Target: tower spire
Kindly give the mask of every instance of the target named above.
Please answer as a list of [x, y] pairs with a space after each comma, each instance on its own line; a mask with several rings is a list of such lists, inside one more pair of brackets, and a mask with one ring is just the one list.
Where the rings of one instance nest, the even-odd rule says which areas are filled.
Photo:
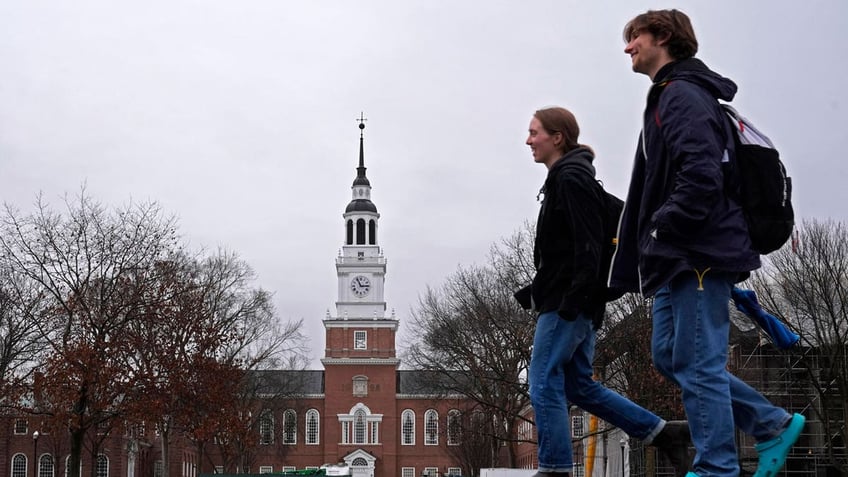
[[354, 183], [355, 184], [359, 182], [370, 185], [365, 173], [366, 172], [366, 168], [364, 164], [364, 137], [365, 121], [368, 121], [364, 116], [364, 112], [361, 112], [360, 117], [356, 120], [359, 122], [360, 136], [359, 161], [357, 169], [357, 177]]
[[337, 317], [330, 320], [342, 319], [378, 321], [385, 319], [386, 305], [383, 296], [383, 284], [385, 279], [386, 261], [378, 241], [378, 223], [380, 216], [375, 205], [371, 200], [371, 185], [365, 174], [364, 153], [364, 139], [365, 117], [361, 113], [358, 120], [360, 132], [360, 143], [359, 160], [356, 177], [351, 188], [352, 196], [342, 216], [344, 220], [345, 238], [341, 253], [336, 260], [337, 273], [339, 278], [339, 300], [336, 304], [337, 308]]

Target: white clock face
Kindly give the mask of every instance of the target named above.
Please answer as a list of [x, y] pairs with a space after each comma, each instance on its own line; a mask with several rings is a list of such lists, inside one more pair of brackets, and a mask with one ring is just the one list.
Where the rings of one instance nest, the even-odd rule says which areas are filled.
[[367, 295], [370, 291], [371, 283], [367, 276], [359, 275], [353, 278], [351, 282], [351, 290], [355, 296], [361, 298]]

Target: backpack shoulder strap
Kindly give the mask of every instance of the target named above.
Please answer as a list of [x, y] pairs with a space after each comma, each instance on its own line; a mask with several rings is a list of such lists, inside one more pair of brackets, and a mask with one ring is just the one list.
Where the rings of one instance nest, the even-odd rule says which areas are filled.
[[733, 126], [741, 144], [746, 144], [757, 145], [768, 148], [774, 149], [773, 143], [766, 135], [761, 132], [746, 118], [739, 114], [737, 110], [728, 104], [724, 103], [720, 103], [721, 107], [728, 117]]

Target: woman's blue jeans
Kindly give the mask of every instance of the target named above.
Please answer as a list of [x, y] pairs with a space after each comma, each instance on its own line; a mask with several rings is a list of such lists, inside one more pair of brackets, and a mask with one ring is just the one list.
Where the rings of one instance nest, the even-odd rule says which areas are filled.
[[735, 275], [712, 271], [704, 271], [683, 272], [656, 293], [653, 308], [652, 356], [655, 366], [661, 373], [681, 387], [683, 403], [691, 431], [692, 440], [697, 452], [694, 462], [694, 470], [700, 477], [715, 476], [737, 476], [739, 472], [734, 425], [760, 442], [776, 437], [792, 417], [786, 411], [772, 404], [754, 389], [726, 370], [730, 326], [729, 309], [730, 294]]
[[571, 429], [568, 407], [569, 402], [620, 428], [630, 436], [642, 439], [652, 439], [663, 427], [664, 421], [657, 416], [595, 381], [592, 376], [595, 336], [591, 320], [581, 315], [573, 321], [565, 321], [554, 311], [539, 315], [535, 332], [529, 372], [531, 402], [534, 409], [538, 441], [539, 472], [573, 472]]

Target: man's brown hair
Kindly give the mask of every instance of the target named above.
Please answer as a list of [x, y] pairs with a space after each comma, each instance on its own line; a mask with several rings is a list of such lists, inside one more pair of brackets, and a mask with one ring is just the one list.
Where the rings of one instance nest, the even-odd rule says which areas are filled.
[[664, 42], [663, 45], [667, 47], [669, 55], [676, 60], [684, 59], [692, 57], [697, 53], [698, 43], [689, 18], [685, 13], [675, 9], [668, 10], [650, 10], [635, 17], [625, 25], [623, 33], [625, 43], [629, 43], [633, 37], [644, 31], [651, 33], [659, 41]]

